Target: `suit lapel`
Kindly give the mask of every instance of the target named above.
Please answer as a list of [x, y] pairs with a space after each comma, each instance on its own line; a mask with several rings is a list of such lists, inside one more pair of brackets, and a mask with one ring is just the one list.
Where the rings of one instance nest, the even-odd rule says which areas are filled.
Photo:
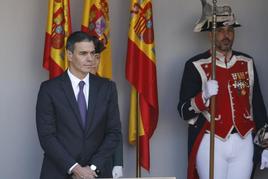
[[88, 108], [87, 117], [88, 121], [87, 119], [87, 126], [86, 124], [87, 128], [86, 127], [87, 135], [91, 126], [92, 127], [93, 122], [93, 118], [95, 110], [96, 99], [97, 97], [99, 85], [98, 80], [96, 77], [96, 76], [90, 74], [89, 83], [90, 88], [89, 91]]
[[71, 82], [67, 73], [67, 71], [65, 71], [63, 75], [63, 77], [61, 83], [62, 81], [62, 87], [67, 99], [68, 99], [69, 103], [71, 107], [81, 128], [83, 129], [82, 124], [82, 123], [79, 110], [78, 106], [74, 93]]

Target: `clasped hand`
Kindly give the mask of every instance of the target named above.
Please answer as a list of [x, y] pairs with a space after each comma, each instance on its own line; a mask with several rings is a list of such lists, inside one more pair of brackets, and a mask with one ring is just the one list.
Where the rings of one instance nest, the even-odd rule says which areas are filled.
[[96, 171], [91, 170], [89, 166], [81, 167], [83, 166], [78, 165], [73, 169], [73, 173], [72, 178], [75, 179], [93, 179], [98, 176], [97, 175], [95, 172]]
[[121, 166], [114, 166], [112, 171], [112, 175], [114, 179], [115, 179], [119, 178], [123, 176], [123, 167]]

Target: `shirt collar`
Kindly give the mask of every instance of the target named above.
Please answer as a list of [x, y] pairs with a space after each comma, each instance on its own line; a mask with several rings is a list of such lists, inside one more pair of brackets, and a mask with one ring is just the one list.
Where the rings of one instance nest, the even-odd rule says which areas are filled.
[[82, 78], [82, 80], [73, 75], [69, 69], [68, 68], [67, 72], [72, 84], [72, 86], [77, 87], [78, 87], [78, 85], [80, 81], [84, 81], [85, 83], [85, 85], [89, 85], [89, 72], [83, 80]]
[[218, 60], [224, 63], [228, 63], [232, 58], [233, 54], [232, 56], [232, 51], [229, 52], [227, 56], [229, 56], [227, 58], [230, 58], [228, 59], [225, 58], [227, 57], [222, 53], [218, 51], [216, 51], [216, 56], [217, 60]]

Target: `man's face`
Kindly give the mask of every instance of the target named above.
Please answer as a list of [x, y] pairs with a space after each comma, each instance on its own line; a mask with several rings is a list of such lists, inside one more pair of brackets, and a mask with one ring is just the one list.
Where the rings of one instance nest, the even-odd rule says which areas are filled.
[[72, 73], [77, 77], [81, 79], [83, 79], [90, 71], [91, 73], [92, 68], [95, 68], [96, 64], [95, 55], [95, 47], [92, 41], [90, 42], [84, 41], [86, 42], [79, 42], [74, 44], [74, 52], [72, 53], [71, 51], [67, 51], [67, 56], [70, 63], [69, 68]]
[[216, 28], [216, 39], [215, 37], [216, 50], [220, 52], [225, 53], [231, 51], [234, 39], [234, 28], [230, 26], [226, 26], [222, 27]]
[[94, 59], [94, 63], [92, 65], [92, 69], [91, 67], [90, 73], [94, 74], [95, 76], [97, 73], [100, 61], [100, 53], [96, 53], [94, 57], [96, 57]]

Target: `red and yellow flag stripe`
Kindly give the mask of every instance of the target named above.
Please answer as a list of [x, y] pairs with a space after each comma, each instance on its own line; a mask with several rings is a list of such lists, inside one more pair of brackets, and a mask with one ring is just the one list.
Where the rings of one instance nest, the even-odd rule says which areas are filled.
[[96, 37], [104, 43], [105, 49], [101, 52], [100, 62], [97, 73], [100, 76], [105, 77], [111, 79], [112, 77], [112, 68], [111, 49], [110, 28], [109, 9], [109, 5], [108, 0], [84, 0], [84, 4], [83, 17], [82, 21], [81, 30], [90, 34]]
[[43, 62], [43, 67], [49, 71], [50, 78], [54, 78], [64, 72], [68, 66], [68, 62], [65, 53], [65, 47], [67, 38], [71, 32], [71, 26], [70, 11], [69, 0], [49, 0], [46, 35], [45, 36], [45, 44]]
[[129, 143], [135, 143], [136, 139], [136, 124], [137, 118], [140, 122], [139, 130], [140, 158], [140, 163], [142, 167], [148, 170], [150, 169], [150, 148], [149, 141], [155, 130], [157, 125], [159, 112], [158, 105], [157, 82], [156, 67], [155, 48], [154, 41], [153, 18], [152, 4], [151, 0], [145, 0], [141, 1], [137, 0], [131, 0], [131, 16], [128, 39], [128, 48], [126, 66], [126, 77], [132, 86], [130, 108], [129, 131]]

